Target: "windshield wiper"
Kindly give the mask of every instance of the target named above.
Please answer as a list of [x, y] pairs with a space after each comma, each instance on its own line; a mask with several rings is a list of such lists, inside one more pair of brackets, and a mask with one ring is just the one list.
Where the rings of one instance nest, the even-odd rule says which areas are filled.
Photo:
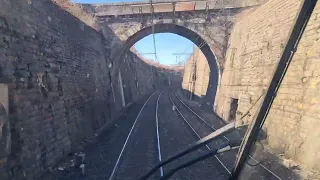
[[[147, 179], [155, 172], [161, 167], [185, 155], [198, 149], [203, 146], [204, 146], [211, 141], [212, 141], [219, 138], [229, 132], [236, 129], [237, 127], [242, 126], [242, 121], [236, 121], [228, 124], [215, 131], [194, 143], [193, 145], [182, 151], [173, 156], [170, 157], [160, 162], [156, 165], [144, 175], [139, 178], [138, 180], [145, 180]], [[222, 149], [227, 148], [225, 151], [230, 150], [235, 147], [237, 147], [240, 145], [240, 141], [238, 142], [234, 142], [230, 141], [228, 142], [223, 144], [217, 148], [212, 150], [209, 152], [174, 169], [172, 170], [167, 174], [169, 177], [173, 175], [178, 170], [193, 164], [204, 158], [208, 158], [209, 157], [213, 154], [219, 153]], [[161, 179], [165, 177], [164, 175]]]

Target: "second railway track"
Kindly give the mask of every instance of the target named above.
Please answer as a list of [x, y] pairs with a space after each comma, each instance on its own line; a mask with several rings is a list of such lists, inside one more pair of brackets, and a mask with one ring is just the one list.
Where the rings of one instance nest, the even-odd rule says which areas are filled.
[[[145, 102], [137, 116], [119, 154], [111, 174], [109, 180], [117, 179], [122, 180], [133, 180], [137, 179], [160, 161], [172, 155], [191, 144], [200, 138], [212, 132], [212, 130], [202, 123], [206, 122], [199, 122], [194, 115], [187, 108], [183, 106], [182, 101], [171, 91], [167, 89], [153, 93]], [[224, 180], [229, 176], [232, 166], [229, 164], [234, 162], [234, 158], [230, 159], [230, 154], [227, 158], [222, 155], [218, 155], [181, 170], [169, 179], [195, 179], [199, 180], [212, 179]], [[187, 160], [194, 158], [206, 151], [218, 145], [222, 141], [216, 141], [204, 147], [199, 149], [189, 155], [160, 168], [150, 179], [158, 179], [173, 168]], [[176, 116], [174, 112], [178, 112], [177, 115], [182, 117], [184, 121], [181, 121], [181, 118]], [[175, 108], [175, 111], [172, 110], [172, 103]]]
[[[189, 109], [188, 109], [183, 105], [181, 100], [176, 95], [174, 91], [171, 91], [170, 99], [175, 109], [181, 117], [185, 123], [188, 128], [193, 132], [196, 139], [195, 140], [201, 139], [203, 137], [213, 132], [213, 130], [209, 128], [205, 121], [199, 121], [198, 118], [195, 114], [191, 113]], [[218, 171], [222, 171], [225, 172], [226, 176], [230, 175], [231, 173], [232, 166], [235, 160], [235, 152], [231, 153], [230, 152], [226, 155], [221, 154], [214, 156], [214, 160], [218, 162], [220, 166], [220, 170]], [[213, 148], [219, 146], [217, 145], [221, 143], [221, 140], [216, 140], [206, 145], [207, 150], [209, 150]]]
[[[154, 92], [153, 95], [144, 98], [137, 102], [126, 111], [116, 123], [114, 130], [105, 132], [100, 142], [95, 145], [95, 149], [90, 148], [87, 152], [86, 175], [78, 179], [103, 179], [136, 180], [144, 174], [160, 161], [169, 157], [185, 149], [200, 138], [223, 125], [210, 113], [205, 113], [193, 103], [179, 97], [171, 90], [167, 90]], [[173, 175], [169, 180], [205, 180], [209, 179], [222, 180], [228, 179], [230, 170], [233, 166], [234, 159], [227, 159], [231, 157], [227, 153], [206, 159], [180, 170]], [[157, 170], [149, 179], [160, 179], [160, 176], [170, 174], [172, 170], [188, 161], [193, 160], [217, 145], [230, 139], [234, 136], [230, 133], [215, 142], [194, 151], [189, 154], [174, 161]], [[259, 173], [247, 179], [260, 179], [261, 174], [271, 180], [281, 180], [281, 178], [271, 171], [268, 165], [258, 164], [259, 165], [251, 168], [255, 173], [255, 168], [259, 168]], [[289, 177], [285, 174], [281, 174], [282, 177]], [[249, 163], [254, 165], [254, 160]], [[172, 109], [174, 103], [175, 110]], [[231, 151], [235, 156], [235, 152]]]
[[[219, 126], [219, 120], [215, 122], [206, 120], [203, 118], [183, 101], [176, 93], [176, 91], [172, 91], [173, 96], [175, 97], [181, 106], [179, 107], [182, 109], [187, 109], [197, 120], [196, 124], [202, 124], [199, 126], [205, 126], [204, 130], [205, 129], [208, 129], [201, 132], [204, 134], [201, 137], [205, 136], [208, 132], [217, 130], [217, 128], [221, 127], [221, 122]], [[237, 151], [235, 152], [230, 151], [225, 154], [219, 155], [220, 160], [223, 165], [221, 166], [229, 167], [227, 168], [231, 170], [233, 168], [233, 164], [235, 160]], [[260, 162], [258, 161], [250, 155], [249, 156], [250, 159], [255, 165], [253, 165], [259, 167], [267, 173], [270, 179], [278, 180], [282, 180], [282, 178], [280, 177], [274, 172]], [[223, 142], [237, 139], [241, 138], [239, 133], [235, 131], [236, 132], [233, 132], [228, 135], [226, 135], [219, 139], [216, 143], [220, 143]]]
[[[170, 92], [169, 90], [156, 92], [148, 98], [142, 107], [136, 118], [119, 154], [111, 174], [109, 180], [117, 179], [122, 180], [133, 180], [137, 179], [143, 174], [153, 167], [157, 163], [163, 159], [167, 158], [196, 141], [194, 135], [174, 113], [169, 96]], [[214, 179], [222, 180], [227, 179], [228, 175], [218, 162], [208, 159], [179, 171], [169, 179], [174, 179], [178, 180], [183, 179], [187, 179], [191, 180], [195, 179], [199, 180]], [[164, 174], [180, 164], [193, 158], [197, 157], [207, 149], [204, 147], [188, 155], [161, 168], [148, 179], [158, 179]]]
[[[172, 103], [169, 96], [171, 90], [166, 90], [161, 97], [159, 112], [159, 122], [162, 152], [163, 159], [165, 159], [184, 149], [197, 140], [194, 135], [194, 132], [191, 132], [184, 121], [182, 121], [179, 114], [175, 113], [172, 108]], [[194, 180], [193, 179], [201, 180], [212, 179], [223, 180], [227, 179], [229, 174], [224, 171], [219, 163], [211, 159], [207, 159], [185, 168], [179, 171], [173, 176], [169, 179], [181, 180], [182, 179]], [[199, 156], [201, 154], [208, 150], [204, 147], [193, 152], [170, 163], [163, 167], [165, 174], [182, 163]]]

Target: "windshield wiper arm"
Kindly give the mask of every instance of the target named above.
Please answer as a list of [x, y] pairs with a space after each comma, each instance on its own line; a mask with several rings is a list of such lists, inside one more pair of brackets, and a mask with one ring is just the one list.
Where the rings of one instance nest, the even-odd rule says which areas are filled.
[[241, 141], [233, 141], [235, 142], [229, 141], [230, 142], [223, 143], [223, 144], [219, 146], [219, 148], [212, 149], [204, 154], [183, 164], [171, 170], [159, 179], [162, 180], [166, 180], [176, 173], [178, 171], [182, 169], [192, 165], [200, 161], [204, 160], [217, 154], [219, 154], [230, 150], [237, 149], [240, 147]]
[[196, 150], [201, 147], [205, 145], [209, 142], [214, 140], [220, 137], [233, 130], [239, 126], [242, 126], [242, 120], [241, 122], [237, 121], [233, 122], [232, 122], [220, 128], [201, 139], [196, 142], [190, 147], [180, 152], [175, 155], [168, 158], [160, 162], [156, 165], [144, 175], [139, 178], [138, 180], [145, 180], [148, 178], [161, 167], [185, 155]]

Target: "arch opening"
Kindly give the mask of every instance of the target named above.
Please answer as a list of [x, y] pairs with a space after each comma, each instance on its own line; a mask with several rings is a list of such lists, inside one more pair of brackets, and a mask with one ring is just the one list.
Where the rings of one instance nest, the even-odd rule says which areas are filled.
[[153, 34], [153, 28], [155, 34], [160, 33], [172, 33], [183, 37], [189, 40], [195, 44], [199, 48], [206, 58], [209, 66], [210, 70], [209, 82], [206, 95], [200, 99], [200, 103], [205, 104], [210, 106], [214, 105], [216, 93], [218, 88], [220, 77], [220, 72], [217, 60], [211, 48], [201, 36], [192, 30], [185, 27], [174, 24], [155, 24], [154, 27], [150, 26], [143, 28], [131, 36], [125, 41], [124, 45], [118, 54], [115, 60], [121, 59], [124, 54], [126, 54], [133, 45], [140, 40], [149, 35]]

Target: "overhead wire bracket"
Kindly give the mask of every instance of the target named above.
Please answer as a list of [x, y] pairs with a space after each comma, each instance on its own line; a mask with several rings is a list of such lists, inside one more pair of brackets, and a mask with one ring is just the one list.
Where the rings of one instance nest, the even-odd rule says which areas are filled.
[[206, 2], [205, 13], [205, 20], [206, 22], [209, 21], [208, 15], [209, 13], [209, 4], [210, 3]]
[[175, 15], [176, 11], [175, 6], [176, 8], [176, 2], [172, 2], [172, 7], [173, 5], [172, 9], [173, 7], [172, 16], [172, 20], [174, 24], [176, 22]]

